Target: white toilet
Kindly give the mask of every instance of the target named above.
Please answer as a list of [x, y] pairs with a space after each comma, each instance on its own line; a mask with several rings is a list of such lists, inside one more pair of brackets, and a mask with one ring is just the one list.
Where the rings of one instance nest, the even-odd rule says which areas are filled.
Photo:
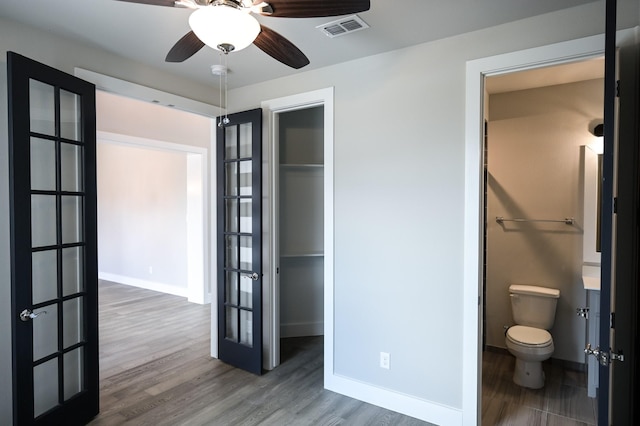
[[516, 384], [527, 388], [538, 389], [543, 387], [545, 378], [542, 368], [542, 361], [550, 358], [554, 351], [554, 346], [552, 337], [548, 330], [554, 325], [556, 306], [561, 292], [557, 289], [527, 285], [511, 285], [509, 288], [513, 318], [516, 324], [508, 329], [506, 333], [506, 346], [510, 353], [516, 357], [516, 362], [513, 379]]

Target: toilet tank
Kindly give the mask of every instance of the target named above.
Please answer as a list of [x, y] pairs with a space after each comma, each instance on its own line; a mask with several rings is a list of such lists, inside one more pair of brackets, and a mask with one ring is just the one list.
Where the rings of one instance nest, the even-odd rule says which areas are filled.
[[509, 288], [513, 318], [517, 325], [524, 325], [549, 330], [554, 324], [557, 301], [561, 292], [557, 289], [528, 285], [511, 285]]

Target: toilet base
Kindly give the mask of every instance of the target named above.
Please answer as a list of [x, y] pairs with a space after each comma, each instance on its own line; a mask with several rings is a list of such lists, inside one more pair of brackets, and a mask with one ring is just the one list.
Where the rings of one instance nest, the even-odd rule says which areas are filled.
[[539, 389], [544, 386], [545, 378], [544, 372], [542, 369], [542, 363], [538, 361], [529, 362], [516, 358], [516, 360], [513, 378], [514, 383], [520, 386], [533, 389]]

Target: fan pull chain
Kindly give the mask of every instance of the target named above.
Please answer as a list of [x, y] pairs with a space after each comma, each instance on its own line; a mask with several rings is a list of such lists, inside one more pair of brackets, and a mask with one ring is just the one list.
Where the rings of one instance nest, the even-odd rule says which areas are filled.
[[224, 70], [225, 68], [224, 76], [224, 80], [225, 88], [224, 86], [225, 98], [225, 117], [223, 120], [223, 124], [226, 125], [229, 123], [228, 112], [228, 52], [224, 52]]
[[[219, 81], [219, 104], [220, 108], [223, 108], [222, 97], [222, 77], [223, 79], [222, 73], [218, 73]], [[223, 123], [222, 122], [223, 118], [221, 113], [219, 118], [218, 127], [222, 127]], [[220, 53], [219, 58], [220, 65], [222, 66], [222, 53]]]
[[[227, 53], [223, 51], [220, 55], [220, 63], [215, 72], [219, 78], [219, 104], [221, 111], [218, 123], [218, 127], [222, 127], [230, 122], [228, 115], [228, 110], [227, 106], [228, 100], [228, 86], [227, 73], [228, 69], [227, 64]], [[225, 55], [224, 64], [223, 63], [222, 57], [223, 53]], [[224, 78], [224, 88], [223, 85], [223, 76]], [[212, 73], [214, 67], [212, 65]]]

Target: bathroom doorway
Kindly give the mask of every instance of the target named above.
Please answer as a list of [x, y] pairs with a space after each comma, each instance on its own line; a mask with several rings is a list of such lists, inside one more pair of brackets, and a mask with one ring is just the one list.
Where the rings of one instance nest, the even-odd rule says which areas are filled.
[[[515, 419], [525, 424], [568, 419], [589, 424], [596, 424], [596, 400], [587, 396], [587, 377], [584, 351], [587, 326], [585, 319], [576, 315], [576, 308], [587, 306], [587, 293], [582, 282], [584, 215], [584, 161], [582, 153], [585, 149], [596, 149], [600, 139], [593, 134], [594, 127], [602, 121], [604, 63], [602, 57], [579, 62], [495, 76], [486, 78], [484, 169], [484, 249], [483, 286], [482, 422], [489, 425]], [[505, 332], [513, 323], [508, 287], [512, 284], [527, 284], [559, 289], [561, 295], [557, 306], [554, 327], [550, 330], [555, 346], [554, 355], [542, 364], [546, 375], [545, 387], [537, 390], [521, 388], [512, 382], [515, 359], [506, 349]]]

